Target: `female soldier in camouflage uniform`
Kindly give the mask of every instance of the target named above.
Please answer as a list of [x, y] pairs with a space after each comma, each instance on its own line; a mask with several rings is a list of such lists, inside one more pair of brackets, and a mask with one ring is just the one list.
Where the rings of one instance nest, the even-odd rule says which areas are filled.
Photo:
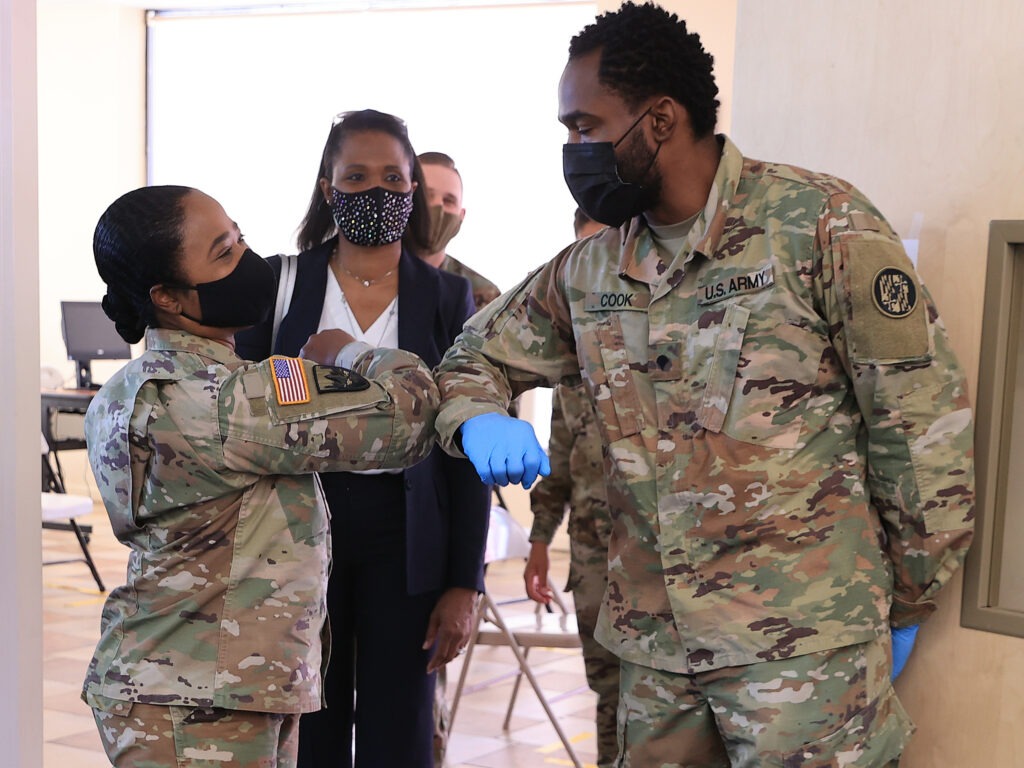
[[248, 249], [236, 225], [213, 198], [186, 187], [148, 187], [121, 196], [101, 217], [94, 236], [95, 263], [109, 290], [102, 305], [125, 340], [138, 343], [145, 331], [147, 351], [116, 374], [96, 396], [85, 419], [89, 458], [115, 534], [130, 550], [126, 584], [112, 591], [102, 614], [101, 638], [85, 680], [83, 698], [92, 707], [108, 757], [115, 766], [294, 766], [299, 714], [321, 707], [321, 634], [325, 629], [325, 597], [331, 549], [328, 513], [314, 472], [407, 466], [423, 458], [432, 446], [437, 393], [428, 370], [415, 355], [395, 350], [373, 350], [336, 331], [311, 337], [303, 351], [311, 360], [279, 357], [257, 364], [247, 364], [234, 354], [234, 331], [262, 320], [273, 306], [276, 286], [271, 268]]

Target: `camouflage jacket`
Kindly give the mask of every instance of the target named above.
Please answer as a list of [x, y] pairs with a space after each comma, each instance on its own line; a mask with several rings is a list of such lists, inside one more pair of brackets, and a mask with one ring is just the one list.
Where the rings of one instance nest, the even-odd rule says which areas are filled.
[[126, 583], [110, 593], [101, 616], [101, 637], [85, 681], [83, 697], [92, 707], [110, 700], [290, 713], [318, 710], [321, 699], [321, 634], [325, 627], [327, 577], [330, 561], [330, 532], [327, 508], [314, 472], [406, 466], [425, 458], [433, 443], [437, 394], [428, 369], [412, 353], [377, 350], [358, 357], [355, 370], [371, 381], [341, 369], [299, 361], [307, 379], [308, 403], [280, 405], [292, 398], [277, 395], [284, 380], [273, 375], [273, 362], [246, 364], [223, 344], [178, 331], [149, 330], [146, 353], [123, 368], [96, 395], [86, 415], [87, 454], [115, 535], [130, 549]]
[[530, 541], [540, 541], [550, 544], [564, 517], [565, 507], [569, 507], [568, 533], [572, 540], [593, 548], [607, 548], [611, 527], [605, 483], [602, 442], [593, 407], [583, 387], [558, 385], [553, 392], [549, 448], [551, 473], [534, 486], [529, 496], [534, 519], [530, 535]]
[[436, 371], [443, 398], [437, 424], [442, 445], [453, 452], [455, 431], [468, 417], [505, 408], [510, 395], [581, 375], [597, 412], [604, 442], [613, 527], [609, 550], [609, 587], [596, 637], [627, 661], [671, 671], [692, 672], [775, 659], [869, 640], [892, 626], [917, 624], [934, 609], [934, 596], [961, 564], [971, 538], [973, 522], [972, 422], [964, 380], [936, 310], [888, 223], [858, 190], [833, 177], [746, 158], [722, 136], [722, 155], [709, 197], [680, 252], [662, 257], [642, 217], [574, 244], [472, 320]]
[[476, 310], [478, 311], [499, 296], [501, 292], [496, 285], [478, 273], [446, 253], [445, 258], [439, 268], [443, 270], [466, 278], [471, 284], [473, 297]]

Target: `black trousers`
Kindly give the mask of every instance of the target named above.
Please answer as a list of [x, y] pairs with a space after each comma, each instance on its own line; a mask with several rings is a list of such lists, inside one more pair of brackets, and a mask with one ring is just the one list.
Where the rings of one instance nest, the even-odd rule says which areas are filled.
[[431, 651], [422, 649], [429, 617], [439, 595], [435, 592], [411, 596], [406, 593], [404, 481], [402, 475], [361, 475], [339, 473], [321, 476], [331, 511], [334, 561], [328, 588], [328, 609], [332, 632], [332, 648], [325, 684], [327, 709], [300, 717], [298, 768], [352, 768], [353, 729], [356, 768], [432, 768], [434, 675], [425, 672]]

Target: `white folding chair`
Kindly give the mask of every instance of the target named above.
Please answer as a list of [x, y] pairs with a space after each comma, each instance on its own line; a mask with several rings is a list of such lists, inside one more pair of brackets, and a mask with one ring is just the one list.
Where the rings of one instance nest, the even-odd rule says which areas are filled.
[[[529, 649], [536, 647], [557, 648], [581, 648], [575, 615], [570, 613], [556, 591], [554, 601], [558, 610], [551, 612], [538, 605], [534, 612], [507, 618], [500, 608], [510, 602], [521, 602], [527, 598], [504, 602], [496, 601], [486, 589], [477, 602], [474, 631], [468, 643], [450, 712], [450, 727], [453, 731], [455, 718], [476, 645], [508, 646], [517, 660], [518, 672], [502, 729], [507, 731], [521, 680], [525, 677], [538, 699], [574, 766], [583, 767], [562, 728], [528, 662]], [[527, 533], [502, 506], [492, 506], [485, 555], [485, 564], [514, 559], [525, 559], [529, 556], [530, 546]]]
[[43, 527], [51, 529], [70, 530], [75, 534], [82, 551], [83, 557], [44, 561], [43, 566], [78, 562], [84, 562], [90, 570], [99, 590], [105, 591], [104, 585], [88, 548], [88, 537], [75, 518], [93, 512], [93, 501], [89, 497], [66, 493], [60, 478], [49, 462], [49, 445], [41, 434], [42, 467], [44, 484], [47, 490], [41, 492], [41, 510]]

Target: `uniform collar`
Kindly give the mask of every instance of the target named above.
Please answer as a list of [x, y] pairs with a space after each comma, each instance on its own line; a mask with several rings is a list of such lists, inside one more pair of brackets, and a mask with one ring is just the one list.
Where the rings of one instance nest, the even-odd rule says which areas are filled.
[[739, 183], [743, 167], [743, 155], [734, 143], [724, 133], [717, 136], [722, 149], [719, 165], [706, 202], [689, 233], [686, 246], [670, 266], [660, 258], [650, 230], [643, 215], [632, 218], [622, 236], [622, 247], [619, 268], [620, 275], [655, 285], [661, 282], [665, 273], [678, 271], [696, 254], [708, 256], [717, 250], [725, 225], [727, 212], [732, 205]]
[[722, 146], [722, 152], [716, 175], [703, 210], [694, 226], [691, 234], [698, 234], [694, 250], [708, 257], [716, 252], [725, 228], [727, 213], [732, 208], [743, 170], [744, 160], [741, 152], [727, 136], [720, 134], [718, 138]]
[[148, 328], [146, 334], [146, 349], [153, 351], [175, 351], [192, 353], [221, 364], [226, 364], [239, 361], [238, 357], [231, 348], [222, 343], [183, 331], [158, 328]]

